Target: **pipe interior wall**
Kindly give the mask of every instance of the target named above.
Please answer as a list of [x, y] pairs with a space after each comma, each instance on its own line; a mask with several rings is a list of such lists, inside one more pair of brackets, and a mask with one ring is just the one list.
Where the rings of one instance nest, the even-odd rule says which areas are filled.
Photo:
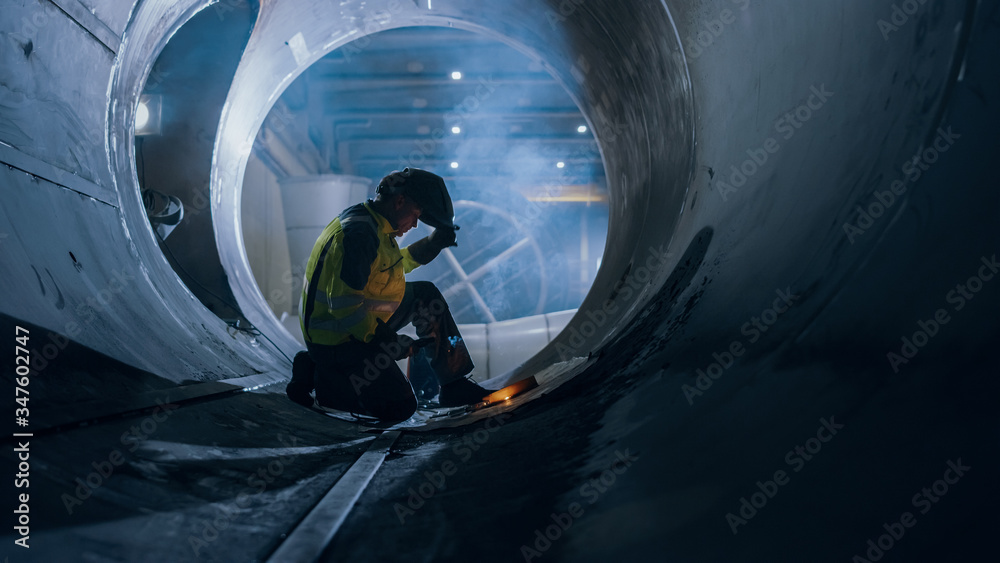
[[[894, 18], [893, 0], [814, 3], [562, 1], [458, 2], [264, 0], [223, 107], [211, 156], [211, 214], [216, 248], [235, 297], [247, 318], [289, 356], [299, 348], [274, 318], [253, 280], [240, 234], [240, 194], [244, 170], [258, 128], [284, 88], [314, 60], [367, 32], [411, 25], [455, 26], [498, 37], [542, 62], [577, 102], [601, 146], [612, 202], [607, 250], [590, 294], [563, 333], [512, 376], [512, 380], [574, 355], [601, 357], [596, 369], [524, 410], [506, 432], [448, 485], [480, 492], [491, 482], [533, 499], [529, 510], [518, 496], [475, 512], [449, 496], [440, 512], [375, 543], [364, 525], [396, 523], [393, 511], [371, 509], [406, 494], [398, 486], [448, 457], [450, 435], [435, 434], [437, 451], [413, 436], [399, 446], [420, 451], [419, 461], [389, 461], [366, 506], [330, 555], [365, 560], [385, 549], [439, 534], [457, 513], [468, 536], [437, 543], [472, 552], [492, 523], [511, 533], [512, 554], [553, 511], [580, 497], [580, 485], [609, 467], [617, 448], [633, 447], [641, 461], [554, 552], [581, 560], [617, 555], [731, 559], [756, 553], [775, 561], [818, 550], [847, 560], [853, 548], [832, 531], [842, 525], [861, 551], [867, 537], [878, 537], [880, 521], [907, 509], [910, 495], [954, 457], [976, 455], [972, 475], [996, 473], [995, 416], [982, 398], [996, 396], [986, 345], [996, 341], [1000, 294], [988, 282], [1000, 221], [991, 157], [996, 149], [996, 1], [928, 1], [890, 30], [878, 22]], [[203, 0], [123, 2], [80, 0], [123, 39], [115, 55], [50, 2], [9, 2], [0, 29], [0, 140], [5, 144], [0, 221], [0, 314], [40, 327], [39, 344], [68, 339], [173, 384], [289, 370], [280, 351], [229, 328], [194, 296], [160, 252], [139, 198], [132, 133], [136, 104], [158, 55], [181, 26], [200, 11], [226, 7]], [[811, 485], [780, 497], [736, 536], [724, 519], [756, 481], [784, 467], [780, 457], [832, 413], [852, 429], [792, 482]], [[976, 519], [998, 488], [969, 476], [969, 497], [956, 492], [934, 508], [943, 537], [908, 535], [896, 553], [975, 556], [972, 542], [994, 519]], [[206, 441], [244, 431], [259, 407], [250, 402], [190, 418], [168, 441]], [[59, 491], [102, 449], [101, 441], [71, 460], [72, 440], [59, 436], [46, 460], [62, 470], [49, 485]], [[941, 308], [950, 318], [912, 357], [900, 347]], [[981, 287], [957, 309], [955, 288], [972, 277]], [[686, 397], [713, 362], [731, 366]], [[267, 413], [297, 408], [266, 393]], [[155, 482], [160, 461], [145, 459], [141, 476]], [[43, 376], [73, 387], [68, 371], [48, 371]], [[907, 353], [901, 377], [886, 352]], [[108, 487], [103, 494], [127, 497], [137, 489]], [[75, 401], [105, 391], [80, 385]], [[110, 510], [97, 536], [112, 537]], [[530, 448], [534, 456], [509, 456], [517, 447]], [[726, 362], [735, 342], [746, 352]], [[218, 499], [206, 493], [199, 513]]]

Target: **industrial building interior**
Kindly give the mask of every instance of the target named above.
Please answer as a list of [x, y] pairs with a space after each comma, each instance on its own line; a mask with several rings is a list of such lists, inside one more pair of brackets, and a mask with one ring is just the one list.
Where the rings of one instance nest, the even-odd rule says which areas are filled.
[[[515, 0], [500, 3], [453, 0], [5, 0], [0, 32], [1, 319], [10, 340], [1, 378], [13, 399], [3, 457], [8, 474], [4, 561], [974, 561], [994, 559], [1000, 488], [998, 390], [1000, 195], [995, 167], [1000, 121], [1000, 1], [862, 0], [762, 3], [745, 0]], [[381, 176], [409, 165], [443, 175], [454, 200], [460, 243], [406, 279], [434, 281], [446, 296], [476, 363], [475, 380], [494, 393], [487, 403], [463, 409], [422, 408], [412, 419], [392, 426], [302, 407], [284, 396], [293, 356], [303, 347], [298, 318], [304, 264], [319, 233], [344, 207], [371, 197]], [[401, 239], [402, 246], [429, 233], [426, 225]]]

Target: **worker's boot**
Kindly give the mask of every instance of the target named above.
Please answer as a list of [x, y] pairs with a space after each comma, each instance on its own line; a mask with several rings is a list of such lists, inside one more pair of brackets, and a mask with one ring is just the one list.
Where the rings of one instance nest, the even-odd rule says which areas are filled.
[[461, 378], [441, 386], [439, 398], [439, 404], [443, 407], [455, 407], [465, 405], [470, 405], [482, 402], [485, 397], [491, 393], [474, 382], [466, 378]]
[[314, 374], [316, 365], [312, 359], [306, 351], [299, 351], [294, 358], [292, 369], [292, 378], [286, 387], [286, 393], [291, 400], [301, 405], [308, 407], [313, 407], [313, 398], [310, 394], [314, 387]]

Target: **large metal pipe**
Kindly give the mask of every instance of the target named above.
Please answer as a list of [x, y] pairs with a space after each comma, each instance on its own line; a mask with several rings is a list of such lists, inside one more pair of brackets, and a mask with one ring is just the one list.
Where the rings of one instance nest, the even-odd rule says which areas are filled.
[[[899, 325], [866, 310], [896, 278], [892, 267], [915, 268], [920, 262], [907, 237], [892, 236], [892, 226], [921, 224], [911, 217], [942, 196], [916, 195], [904, 165], [936, 149], [935, 160], [957, 142], [947, 120], [968, 54], [979, 2], [925, 2], [898, 18], [893, 0], [752, 5], [745, 1], [658, 2], [523, 0], [499, 3], [383, 0], [263, 0], [218, 125], [213, 155], [211, 211], [219, 254], [241, 310], [289, 357], [299, 346], [270, 312], [249, 268], [239, 225], [243, 173], [260, 125], [284, 89], [309, 65], [340, 46], [376, 31], [414, 25], [455, 26], [498, 38], [541, 62], [578, 103], [600, 145], [612, 200], [607, 249], [591, 292], [565, 331], [504, 383], [564, 359], [624, 349], [618, 372], [634, 386], [659, 370], [629, 371], [668, 349], [672, 361], [694, 367], [730, 345], [750, 318], [763, 318], [760, 354], [782, 342], [828, 350], [861, 335], [895, 343]], [[288, 363], [275, 348], [228, 328], [190, 293], [162, 255], [144, 212], [137, 184], [132, 130], [138, 100], [158, 54], [178, 29], [199, 10], [226, 7], [206, 0], [124, 2], [59, 0], [5, 4], [0, 145], [3, 211], [0, 215], [0, 313], [30, 323], [173, 382], [212, 380], [261, 372], [288, 373]], [[744, 400], [746, 390], [732, 383], [730, 393], [717, 395], [716, 416]], [[995, 323], [960, 334], [974, 350], [995, 335]], [[623, 429], [629, 414], [600, 403], [610, 434]], [[930, 297], [895, 309], [897, 317], [926, 316], [916, 305], [934, 307]], [[971, 223], [993, 237], [996, 217], [977, 210]], [[952, 272], [920, 270], [946, 291]], [[979, 27], [982, 50], [995, 45], [996, 30]], [[958, 183], [952, 195], [972, 200], [975, 187]], [[937, 174], [983, 163], [958, 159]], [[863, 283], [854, 276], [866, 267], [877, 272]], [[997, 298], [984, 292], [979, 303], [996, 304]], [[848, 314], [865, 315], [857, 328]], [[716, 498], [720, 492], [706, 485], [704, 494]], [[931, 170], [923, 180], [944, 182]]]
[[[557, 26], [563, 37], [552, 36], [550, 7], [529, 2], [471, 12], [459, 4], [442, 3], [431, 9], [420, 3], [387, 2], [354, 6], [330, 6], [303, 1], [264, 4], [234, 83], [220, 129], [216, 155], [217, 172], [213, 177], [213, 209], [218, 243], [237, 298], [249, 320], [266, 332], [280, 332], [254, 282], [240, 244], [239, 205], [246, 146], [252, 139], [277, 97], [305, 68], [329, 52], [369, 32], [413, 25], [455, 26], [497, 37], [542, 62], [580, 105], [599, 140], [604, 139], [606, 168], [614, 196], [608, 247], [629, 250], [608, 256], [596, 282], [590, 307], [607, 299], [613, 286], [631, 262], [646, 260], [647, 250], [639, 241], [645, 237], [664, 242], [672, 238], [692, 175], [694, 116], [687, 70], [675, 53], [681, 52], [668, 14], [660, 7], [653, 7], [642, 25], [643, 9], [626, 16], [580, 9], [580, 20], [626, 17], [622, 25], [636, 25], [634, 40], [657, 45], [669, 55], [646, 60], [640, 52], [626, 53], [591, 47], [573, 26]], [[612, 337], [620, 320], [628, 319], [627, 306], [611, 316], [602, 334]], [[657, 285], [655, 280], [633, 296], [635, 304], [649, 298]], [[645, 106], [646, 114], [641, 118], [635, 110], [643, 104], [648, 93], [662, 102]], [[606, 80], [624, 81], [628, 87], [605, 92]], [[650, 223], [637, 217], [654, 209], [663, 215]], [[653, 138], [647, 129], [652, 122], [662, 124]], [[658, 263], [661, 281], [670, 264]], [[292, 350], [296, 345], [284, 338], [278, 344]], [[647, 147], [659, 145], [655, 159]], [[301, 18], [309, 13], [309, 25]], [[616, 150], [608, 152], [609, 141]]]
[[[260, 125], [284, 88], [310, 64], [332, 50], [367, 33], [410, 25], [458, 26], [500, 38], [543, 63], [577, 101], [601, 145], [612, 198], [608, 252], [577, 322], [586, 323], [586, 311], [606, 311], [599, 329], [568, 347], [582, 354], [611, 342], [657, 291], [687, 247], [705, 227], [728, 226], [711, 244], [731, 261], [711, 276], [713, 287], [700, 294], [704, 309], [750, 315], [753, 298], [792, 283], [815, 293], [811, 304], [792, 313], [806, 320], [834, 296], [840, 279], [868, 256], [871, 246], [850, 244], [837, 229], [814, 233], [815, 225], [847, 220], [882, 178], [892, 177], [899, 163], [934, 135], [940, 106], [961, 42], [955, 27], [966, 15], [961, 5], [934, 5], [935, 17], [922, 19], [920, 34], [899, 34], [886, 43], [874, 24], [885, 11], [880, 3], [810, 9], [789, 37], [777, 32], [778, 23], [729, 2], [701, 2], [695, 6], [631, 5], [626, 9], [614, 2], [556, 5], [528, 2], [469, 10], [460, 3], [367, 2], [331, 5], [307, 0], [263, 3], [219, 124], [212, 175], [212, 214], [221, 259], [244, 315], [289, 354], [298, 348], [270, 312], [253, 279], [242, 243], [239, 213], [243, 170]], [[68, 283], [78, 274], [66, 260], [69, 245], [30, 250], [31, 260], [48, 268], [68, 303], [78, 304], [113, 281], [109, 273], [119, 265], [134, 268], [137, 279], [135, 298], [116, 300], [102, 316], [103, 331], [81, 334], [81, 341], [114, 357], [160, 372], [155, 356], [180, 350], [183, 376], [174, 368], [165, 377], [200, 377], [282, 368], [277, 356], [225, 335], [225, 326], [196, 303], [157, 249], [136, 191], [133, 149], [129, 140], [138, 96], [157, 56], [176, 29], [208, 2], [143, 2], [134, 8], [125, 41], [116, 57], [72, 20], [54, 14], [41, 34], [62, 27], [70, 39], [46, 38], [61, 46], [79, 40], [91, 66], [103, 60], [110, 100], [96, 83], [87, 104], [61, 103], [78, 124], [66, 128], [108, 139], [64, 147], [10, 138], [14, 150], [46, 158], [76, 153], [71, 172], [94, 181], [92, 194], [107, 201], [104, 214], [120, 214], [123, 228], [99, 235], [118, 243], [73, 248], [89, 262], [103, 265], [85, 270], [89, 283]], [[857, 41], [834, 52], [812, 41], [811, 65], [782, 71], [781, 46], [832, 20], [863, 23], [883, 62], [866, 80], [866, 96], [848, 95], [868, 43]], [[71, 306], [60, 309], [29, 299], [13, 301], [4, 312], [61, 330], [77, 319]], [[784, 256], [800, 256], [762, 270], [756, 257], [773, 243], [766, 237], [741, 234], [777, 216], [787, 217], [781, 236]], [[34, 196], [55, 199], [32, 207], [74, 210], [80, 205], [54, 187]], [[918, 91], [878, 69], [910, 65], [923, 79]], [[24, 131], [45, 132], [31, 112], [7, 110]], [[716, 38], [701, 27], [726, 10], [733, 19]], [[158, 333], [164, 344], [137, 354], [136, 334]], [[813, 140], [847, 135], [859, 141], [836, 152]], [[24, 264], [11, 264], [9, 280], [33, 279], [37, 276]], [[712, 45], [691, 44], [692, 54], [682, 57], [681, 36]], [[207, 336], [222, 345], [208, 352], [193, 344]], [[31, 65], [66, 65], [39, 52]], [[30, 211], [20, 219], [41, 225], [45, 219]], [[873, 239], [891, 222], [882, 220], [866, 236]], [[816, 267], [836, 258], [840, 266], [832, 272]], [[809, 119], [781, 121], [784, 114], [797, 111]], [[552, 346], [536, 363], [549, 363], [556, 357]], [[867, 111], [875, 99], [885, 107], [877, 116]], [[11, 69], [28, 64], [8, 54]], [[770, 161], [745, 164], [754, 153]], [[772, 80], [759, 78], [764, 68], [774, 73]], [[711, 333], [714, 320], [696, 329]], [[57, 240], [81, 240], [67, 232]], [[905, 117], [908, 127], [891, 127]], [[744, 164], [750, 177], [740, 182]], [[626, 291], [614, 290], [624, 280]]]

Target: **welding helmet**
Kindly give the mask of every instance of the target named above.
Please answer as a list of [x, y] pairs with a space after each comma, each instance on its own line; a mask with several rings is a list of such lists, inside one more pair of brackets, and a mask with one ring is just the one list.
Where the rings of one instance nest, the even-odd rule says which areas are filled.
[[454, 223], [454, 213], [453, 204], [444, 181], [441, 177], [428, 171], [414, 168], [405, 168], [401, 171], [394, 171], [382, 179], [376, 189], [376, 193], [386, 196], [402, 195], [414, 201], [421, 209], [419, 220], [434, 228], [457, 229]]

